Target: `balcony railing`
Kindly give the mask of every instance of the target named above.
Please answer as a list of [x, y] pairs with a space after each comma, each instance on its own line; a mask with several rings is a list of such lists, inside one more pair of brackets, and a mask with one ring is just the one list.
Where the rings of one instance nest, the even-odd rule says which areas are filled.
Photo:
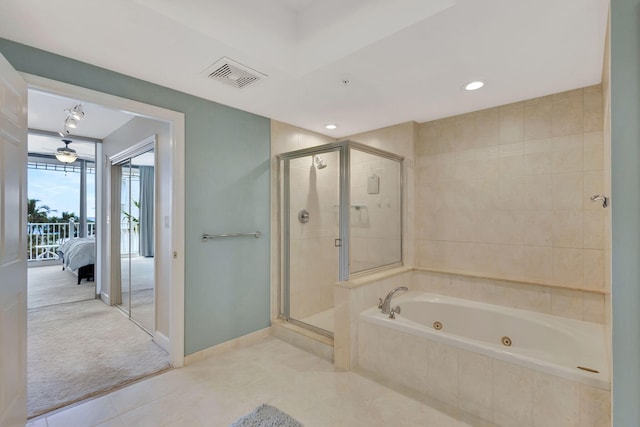
[[120, 239], [121, 255], [135, 255], [139, 254], [140, 246], [140, 237], [139, 228], [137, 224], [130, 224], [126, 218], [121, 221], [121, 229]]
[[[57, 248], [66, 240], [72, 237], [78, 237], [78, 225], [72, 222], [66, 223], [27, 223], [28, 259], [30, 261], [58, 259]], [[95, 223], [88, 223], [86, 236], [90, 236], [95, 235]]]

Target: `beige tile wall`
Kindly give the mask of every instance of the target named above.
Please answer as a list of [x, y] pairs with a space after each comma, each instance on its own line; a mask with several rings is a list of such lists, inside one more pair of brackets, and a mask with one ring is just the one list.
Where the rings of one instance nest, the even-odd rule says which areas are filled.
[[416, 268], [412, 275], [410, 289], [474, 300], [491, 304], [537, 312], [563, 317], [598, 323], [605, 323], [606, 319], [605, 306], [605, 295], [601, 292], [546, 286], [530, 283], [525, 283], [420, 270]]
[[419, 125], [413, 121], [342, 138], [358, 142], [399, 155], [404, 157], [403, 166], [403, 183], [404, 187], [403, 208], [404, 215], [403, 220], [403, 233], [402, 252], [404, 265], [413, 265], [415, 258], [415, 173], [414, 165], [415, 149]]
[[420, 124], [416, 152], [416, 266], [576, 288], [604, 290], [605, 249], [605, 210], [597, 203], [589, 202], [590, 195], [603, 193], [604, 159], [602, 89], [598, 85], [426, 123]]
[[[353, 149], [350, 155], [351, 171], [350, 175], [351, 181], [350, 195], [352, 202], [350, 214], [350, 272], [358, 272], [395, 263], [402, 262], [401, 245], [401, 194], [400, 189], [401, 183], [400, 166], [398, 162]], [[373, 176], [377, 177], [379, 185], [378, 193], [368, 193], [368, 179]]]

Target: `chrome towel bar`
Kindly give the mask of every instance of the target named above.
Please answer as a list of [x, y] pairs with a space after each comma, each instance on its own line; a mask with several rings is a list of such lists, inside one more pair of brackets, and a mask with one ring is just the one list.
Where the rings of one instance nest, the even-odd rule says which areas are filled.
[[216, 234], [203, 234], [202, 237], [202, 242], [206, 242], [210, 239], [224, 238], [231, 237], [237, 237], [252, 236], [256, 238], [256, 239], [260, 237], [262, 233], [259, 231], [255, 231], [257, 232], [241, 233]]

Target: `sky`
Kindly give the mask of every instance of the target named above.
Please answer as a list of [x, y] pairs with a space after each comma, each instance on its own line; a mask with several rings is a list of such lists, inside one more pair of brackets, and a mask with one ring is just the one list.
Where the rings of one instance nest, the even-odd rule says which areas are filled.
[[[80, 209], [80, 173], [38, 169], [34, 169], [28, 168], [28, 198], [41, 200], [35, 206], [47, 205], [52, 210], [49, 215], [61, 217], [63, 212], [69, 212], [74, 213], [79, 217]], [[95, 174], [87, 174], [87, 218], [95, 218]]]

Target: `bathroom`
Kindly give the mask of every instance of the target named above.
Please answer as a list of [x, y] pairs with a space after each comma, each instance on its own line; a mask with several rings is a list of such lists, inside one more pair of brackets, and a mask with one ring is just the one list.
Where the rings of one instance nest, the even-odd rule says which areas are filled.
[[[336, 368], [362, 370], [385, 379], [384, 360], [372, 361], [386, 344], [378, 337], [363, 343], [358, 313], [373, 306], [390, 290], [405, 284], [411, 289], [597, 324], [603, 332], [609, 330], [610, 262], [610, 210], [592, 196], [610, 195], [610, 143], [608, 117], [609, 89], [606, 75], [602, 84], [424, 123], [410, 122], [343, 138], [402, 157], [402, 264], [380, 263], [388, 267], [354, 274], [340, 282], [338, 257], [315, 257], [307, 262], [315, 263], [308, 276], [324, 278], [323, 288], [333, 288], [333, 305], [319, 297], [308, 298], [305, 303], [319, 302], [321, 311], [332, 305], [333, 330], [312, 340], [318, 329], [297, 323], [296, 333], [284, 332], [289, 323], [282, 320], [281, 257], [272, 257], [272, 315], [275, 335], [333, 360]], [[479, 417], [503, 425], [549, 422], [545, 415], [552, 400], [564, 425], [608, 425], [610, 417], [610, 379], [596, 387], [518, 367], [500, 377], [496, 363], [486, 359], [479, 359], [435, 345], [430, 345], [424, 372], [392, 372], [402, 385], [410, 388], [417, 377], [423, 380], [426, 396]], [[334, 139], [272, 120], [272, 170], [279, 170], [278, 154], [336, 143]], [[272, 254], [280, 253], [282, 229], [279, 201], [283, 193], [278, 172], [272, 174]], [[322, 153], [323, 168], [305, 159], [305, 170], [311, 177], [318, 177], [332, 166], [337, 175], [336, 159]], [[350, 210], [352, 235], [356, 234], [362, 207], [352, 193]], [[436, 372], [459, 372], [482, 372], [490, 377], [480, 375], [440, 376]], [[603, 334], [600, 347], [610, 359], [610, 337]], [[292, 188], [306, 196], [314, 180]], [[371, 175], [371, 170], [358, 170], [352, 166], [351, 181], [357, 173]], [[319, 212], [307, 206], [310, 219]], [[338, 205], [337, 183], [332, 196]], [[398, 357], [411, 350], [398, 348]], [[381, 191], [375, 201], [389, 197]], [[291, 205], [292, 212], [306, 206]], [[448, 365], [437, 365], [445, 358]], [[306, 315], [314, 308], [305, 307]]]

